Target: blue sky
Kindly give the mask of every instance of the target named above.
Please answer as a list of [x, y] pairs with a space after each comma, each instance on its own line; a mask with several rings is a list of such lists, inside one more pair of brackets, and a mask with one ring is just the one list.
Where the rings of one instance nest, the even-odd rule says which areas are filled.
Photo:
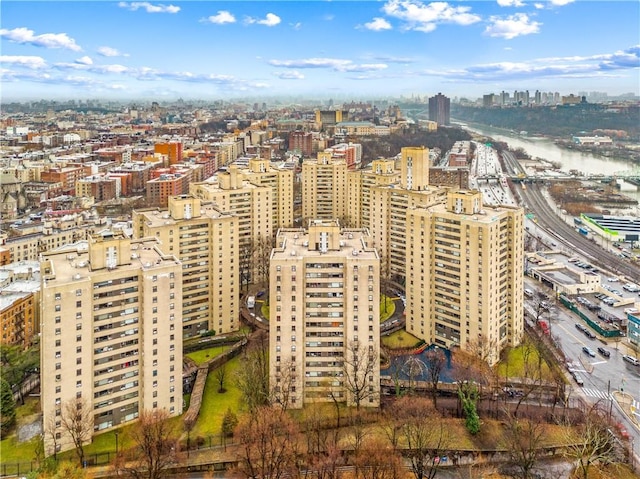
[[614, 95], [630, 92], [640, 94], [640, 3], [636, 0], [614, 1], [565, 0], [537, 1], [515, 0], [430, 2], [417, 0], [347, 1], [175, 1], [171, 2], [45, 1], [38, 2], [3, 0], [0, 4], [0, 61], [2, 101], [40, 99], [86, 98], [123, 99], [149, 98], [222, 99], [234, 97], [263, 98], [291, 95], [313, 98], [346, 97], [360, 98], [442, 94], [474, 98], [503, 90], [558, 91], [563, 94], [600, 90]]

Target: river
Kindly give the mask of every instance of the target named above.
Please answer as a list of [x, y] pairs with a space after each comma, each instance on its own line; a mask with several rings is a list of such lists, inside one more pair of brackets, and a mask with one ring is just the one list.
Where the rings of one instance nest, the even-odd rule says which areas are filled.
[[[609, 174], [622, 172], [637, 168], [632, 161], [620, 158], [599, 156], [593, 154], [560, 148], [551, 140], [544, 138], [530, 138], [515, 134], [511, 134], [503, 129], [492, 128], [488, 126], [475, 124], [465, 124], [464, 128], [470, 131], [475, 132], [508, 144], [511, 149], [521, 148], [533, 158], [540, 158], [550, 162], [559, 163], [563, 171], [567, 172], [572, 169], [589, 174]], [[621, 181], [621, 193], [640, 201], [640, 192], [637, 186]]]

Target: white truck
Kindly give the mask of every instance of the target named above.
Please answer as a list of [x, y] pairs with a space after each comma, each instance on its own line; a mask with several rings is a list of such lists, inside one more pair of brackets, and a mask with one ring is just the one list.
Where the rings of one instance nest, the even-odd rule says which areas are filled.
[[253, 308], [255, 305], [255, 296], [248, 296], [247, 299], [247, 307], [249, 308]]

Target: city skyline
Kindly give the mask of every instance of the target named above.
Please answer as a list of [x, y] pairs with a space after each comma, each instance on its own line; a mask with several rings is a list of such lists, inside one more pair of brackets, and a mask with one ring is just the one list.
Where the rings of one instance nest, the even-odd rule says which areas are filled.
[[448, 96], [480, 97], [484, 94], [518, 90], [560, 91], [567, 94], [582, 91], [604, 91], [613, 96], [628, 93], [640, 94], [640, 49], [637, 26], [640, 5], [633, 1], [583, 1], [561, 0], [526, 2], [521, 0], [426, 2], [415, 0], [388, 0], [380, 2], [363, 1], [313, 2], [298, 1], [220, 2], [105, 2], [41, 2], [7, 1], [0, 6], [4, 25], [0, 32], [3, 101], [81, 98], [128, 99], [138, 98], [175, 99], [221, 99], [237, 97], [310, 96], [316, 97], [430, 95], [441, 92]]

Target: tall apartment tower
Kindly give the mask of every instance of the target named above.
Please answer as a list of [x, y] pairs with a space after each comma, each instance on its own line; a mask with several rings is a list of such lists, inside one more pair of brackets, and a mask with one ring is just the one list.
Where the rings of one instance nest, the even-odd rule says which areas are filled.
[[406, 330], [427, 342], [448, 348], [456, 346], [480, 355], [490, 364], [497, 363], [502, 348], [519, 344], [523, 333], [523, 211], [519, 208], [483, 206], [481, 193], [477, 191], [458, 191], [448, 193], [446, 204], [410, 209], [407, 213], [407, 283]]
[[239, 307], [240, 285], [238, 235], [239, 219], [235, 214], [221, 212], [213, 202], [204, 202], [190, 195], [170, 196], [167, 210], [150, 209], [133, 211], [133, 222], [134, 236], [139, 238], [154, 237], [160, 240], [162, 250], [179, 258], [182, 263], [183, 281], [181, 288], [183, 309], [181, 326], [183, 338], [189, 338], [207, 331], [214, 331], [218, 334], [239, 330]]
[[379, 276], [380, 260], [376, 250], [370, 246], [370, 238], [366, 229], [341, 229], [336, 220], [312, 220], [308, 229], [294, 229], [280, 230], [277, 236], [277, 245], [272, 254], [270, 264], [270, 381], [277, 400], [289, 402], [290, 407], [299, 408], [308, 403], [336, 400], [363, 406], [378, 406], [380, 397], [379, 364]]
[[302, 213], [303, 219], [340, 219], [344, 221], [348, 214], [347, 199], [347, 174], [348, 170], [346, 162], [341, 159], [332, 159], [330, 152], [318, 152], [317, 160], [304, 160], [302, 167]]
[[89, 408], [93, 421], [91, 431], [103, 431], [135, 420], [143, 410], [166, 409], [172, 416], [182, 414], [182, 298], [180, 293], [182, 282], [182, 266], [176, 256], [164, 254], [157, 239], [132, 240], [109, 232], [104, 232], [84, 241], [44, 253], [41, 263], [42, 284], [41, 299], [42, 336], [41, 349], [41, 402], [47, 455], [55, 450], [73, 449], [73, 441], [61, 424], [69, 406]]
[[372, 161], [368, 168], [348, 172], [347, 181], [348, 194], [347, 195], [347, 214], [351, 222], [354, 227], [361, 227], [370, 225], [371, 221], [371, 188], [375, 186], [387, 186], [399, 183], [400, 172], [395, 167], [395, 160], [391, 159], [378, 159]]
[[[434, 187], [429, 187], [429, 150], [425, 147], [408, 147], [402, 149], [396, 167], [399, 171], [397, 184], [382, 184], [371, 186], [370, 191], [370, 203], [367, 207], [376, 214], [370, 214], [369, 223], [363, 222], [362, 226], [370, 230], [374, 245], [378, 250], [383, 259], [382, 272], [386, 275], [397, 278], [406, 277], [406, 221], [408, 208], [425, 207], [444, 202], [446, 190]], [[363, 212], [366, 207], [366, 197], [363, 196]]]
[[436, 122], [440, 125], [450, 125], [450, 99], [439, 92], [436, 96], [430, 97], [428, 101], [429, 119]]
[[293, 226], [293, 204], [294, 200], [293, 195], [294, 171], [289, 169], [277, 169], [273, 168], [268, 160], [257, 158], [253, 158], [249, 160], [248, 168], [240, 170], [247, 181], [258, 186], [266, 186], [272, 189], [272, 207], [273, 215], [272, 226], [274, 229]]
[[247, 181], [239, 168], [235, 165], [230, 165], [227, 171], [218, 173], [215, 177], [201, 183], [190, 184], [190, 193], [195, 197], [214, 202], [221, 211], [235, 214], [238, 218], [238, 229], [236, 238], [239, 246], [241, 282], [245, 284], [251, 281], [251, 277], [257, 274], [255, 268], [256, 264], [251, 257], [255, 244], [268, 242], [270, 248], [273, 232], [273, 223], [272, 198], [273, 190], [268, 186], [258, 186]]

